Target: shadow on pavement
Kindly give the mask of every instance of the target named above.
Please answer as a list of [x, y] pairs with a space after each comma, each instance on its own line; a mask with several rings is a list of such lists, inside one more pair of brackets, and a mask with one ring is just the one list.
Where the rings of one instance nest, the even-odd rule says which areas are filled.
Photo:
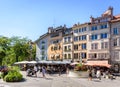
[[53, 78], [44, 78], [47, 80], [53, 80]]
[[101, 82], [101, 80], [92, 80], [95, 82]]

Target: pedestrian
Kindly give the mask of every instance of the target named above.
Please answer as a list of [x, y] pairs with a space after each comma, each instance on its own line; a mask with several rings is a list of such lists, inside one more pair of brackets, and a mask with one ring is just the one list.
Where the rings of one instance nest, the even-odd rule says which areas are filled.
[[43, 78], [47, 78], [46, 77], [45, 75], [46, 71], [45, 67], [42, 67], [42, 72]]
[[88, 80], [90, 80], [91, 82], [92, 78], [92, 73], [91, 69], [88, 69]]
[[59, 73], [59, 77], [61, 74], [61, 66], [59, 66], [58, 69]]
[[101, 72], [99, 68], [96, 73], [96, 77], [100, 80], [101, 80]]
[[95, 73], [95, 69], [93, 68], [91, 72], [92, 72], [92, 78], [95, 78], [96, 77]]
[[39, 73], [43, 72], [42, 71], [42, 67], [40, 65], [38, 68]]
[[37, 73], [38, 69], [36, 65], [34, 67], [34, 71], [35, 77], [37, 77]]

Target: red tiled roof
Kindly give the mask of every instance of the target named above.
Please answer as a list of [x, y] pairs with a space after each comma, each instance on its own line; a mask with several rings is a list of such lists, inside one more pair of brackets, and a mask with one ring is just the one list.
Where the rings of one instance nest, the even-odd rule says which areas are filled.
[[120, 18], [120, 14], [119, 14], [113, 17], [117, 18]]

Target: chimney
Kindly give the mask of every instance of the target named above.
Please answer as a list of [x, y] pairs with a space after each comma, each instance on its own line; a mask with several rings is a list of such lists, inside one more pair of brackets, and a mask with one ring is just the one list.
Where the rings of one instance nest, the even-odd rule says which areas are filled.
[[48, 29], [48, 33], [52, 33], [53, 27], [49, 27]]
[[89, 22], [94, 23], [94, 19], [91, 15], [90, 20], [91, 21]]

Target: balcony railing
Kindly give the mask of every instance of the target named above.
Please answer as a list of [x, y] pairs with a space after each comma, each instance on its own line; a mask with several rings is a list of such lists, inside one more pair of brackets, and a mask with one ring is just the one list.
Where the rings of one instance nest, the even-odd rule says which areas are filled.
[[68, 50], [64, 50], [64, 52], [71, 52], [73, 50], [70, 49]]

